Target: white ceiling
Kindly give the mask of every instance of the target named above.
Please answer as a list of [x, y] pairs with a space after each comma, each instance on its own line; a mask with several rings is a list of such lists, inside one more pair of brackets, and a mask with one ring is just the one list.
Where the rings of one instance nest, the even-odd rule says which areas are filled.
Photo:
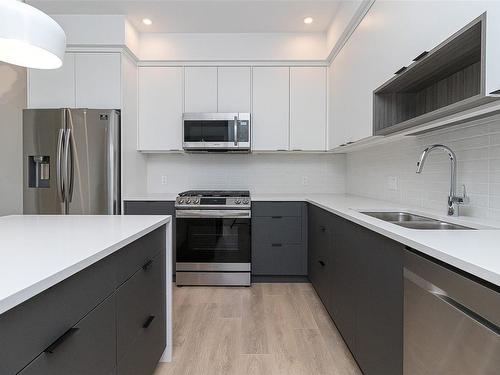
[[[180, 1], [164, 0], [123, 1], [119, 0], [27, 0], [26, 2], [40, 9], [49, 14], [124, 14], [140, 32], [217, 33], [289, 32], [325, 32], [330, 24], [340, 4], [340, 0], [306, 1], [291, 1], [287, 0], [273, 1], [251, 0], [234, 0], [218, 1], [204, 0], [200, 1], [184, 0]], [[142, 24], [142, 18], [151, 18], [154, 24], [148, 27]], [[309, 25], [304, 24], [302, 19], [307, 16], [314, 17], [314, 22]]]

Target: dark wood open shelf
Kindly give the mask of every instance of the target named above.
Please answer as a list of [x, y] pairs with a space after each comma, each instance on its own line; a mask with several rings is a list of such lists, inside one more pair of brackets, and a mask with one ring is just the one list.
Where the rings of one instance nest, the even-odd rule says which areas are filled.
[[386, 135], [404, 130], [487, 103], [498, 99], [485, 96], [484, 91], [484, 39], [485, 17], [484, 15], [472, 22], [428, 53], [423, 53], [416, 58], [414, 63], [407, 68], [400, 69], [394, 77], [379, 88], [374, 91], [374, 117], [373, 126], [375, 135]]

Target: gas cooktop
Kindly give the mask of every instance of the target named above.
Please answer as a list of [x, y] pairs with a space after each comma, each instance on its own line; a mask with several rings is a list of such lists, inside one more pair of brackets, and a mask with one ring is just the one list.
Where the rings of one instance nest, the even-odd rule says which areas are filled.
[[250, 192], [247, 190], [189, 190], [179, 194], [179, 197], [250, 197]]
[[229, 190], [191, 190], [180, 193], [176, 200], [176, 209], [248, 209], [249, 211], [251, 205], [250, 194], [248, 190], [233, 191]]

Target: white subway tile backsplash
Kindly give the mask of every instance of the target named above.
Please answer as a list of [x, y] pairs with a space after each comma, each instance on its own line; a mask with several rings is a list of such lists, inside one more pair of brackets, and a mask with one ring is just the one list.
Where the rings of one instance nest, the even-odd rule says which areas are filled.
[[[189, 189], [248, 189], [253, 193], [280, 193], [284, 194], [305, 193], [345, 193], [345, 155], [322, 154], [232, 154], [228, 155], [200, 154], [152, 154], [147, 157], [148, 193], [177, 193]], [[161, 176], [167, 176], [167, 184], [161, 184]], [[307, 184], [303, 183], [306, 176]]]
[[[430, 155], [421, 174], [415, 174], [416, 164], [423, 149], [432, 144], [441, 143], [449, 146], [456, 152], [458, 161], [458, 191], [461, 192], [461, 185], [465, 183], [470, 199], [470, 204], [461, 208], [461, 215], [495, 219], [500, 219], [500, 115], [488, 119], [471, 123], [464, 127], [456, 129], [447, 129], [417, 137], [409, 137], [393, 143], [380, 145], [348, 154], [346, 159], [347, 183], [347, 193], [392, 201], [442, 212], [446, 212], [446, 202], [449, 188], [450, 172], [449, 158], [445, 154], [438, 151]], [[386, 184], [387, 176], [396, 176], [398, 180], [398, 191], [390, 191]]]

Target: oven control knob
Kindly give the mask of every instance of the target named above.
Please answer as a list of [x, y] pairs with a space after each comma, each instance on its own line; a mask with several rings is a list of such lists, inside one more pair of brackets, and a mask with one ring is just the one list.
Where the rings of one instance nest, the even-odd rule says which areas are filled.
[[248, 200], [244, 200], [243, 203], [244, 204], [246, 205], [250, 202]]
[[200, 203], [200, 199], [198, 198], [194, 200], [195, 205], [196, 204], [199, 204]]
[[179, 199], [179, 204], [184, 204], [184, 199]]
[[191, 199], [189, 198], [187, 198], [186, 201], [187, 204], [190, 204], [191, 203]]
[[240, 199], [236, 199], [235, 202], [236, 204], [240, 204], [241, 203]]

